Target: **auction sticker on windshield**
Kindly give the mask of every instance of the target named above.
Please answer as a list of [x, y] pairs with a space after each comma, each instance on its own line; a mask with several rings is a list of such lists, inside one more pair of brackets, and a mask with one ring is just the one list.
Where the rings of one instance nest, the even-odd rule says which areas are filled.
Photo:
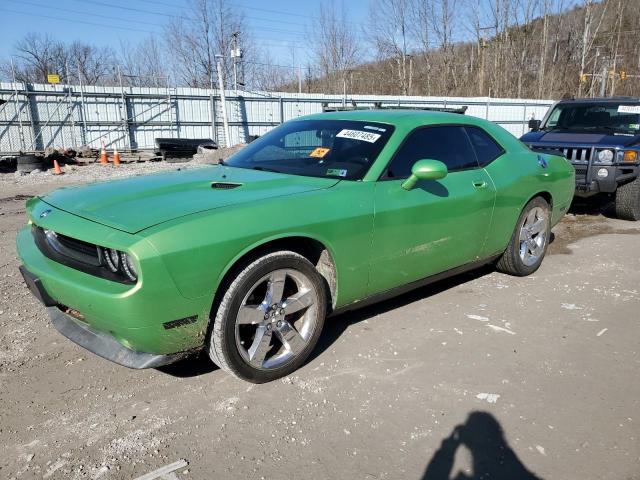
[[309, 155], [310, 157], [321, 158], [323, 158], [330, 150], [330, 148], [322, 147], [316, 147]]
[[335, 136], [341, 138], [346, 138], [363, 141], [371, 143], [375, 143], [381, 136], [380, 134], [369, 132], [361, 131], [357, 130], [343, 129]]
[[623, 113], [640, 114], [640, 105], [619, 105], [617, 110], [619, 113]]

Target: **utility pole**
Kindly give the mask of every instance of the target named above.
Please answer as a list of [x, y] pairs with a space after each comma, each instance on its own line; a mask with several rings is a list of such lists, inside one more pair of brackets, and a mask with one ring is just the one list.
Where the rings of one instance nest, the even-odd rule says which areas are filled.
[[409, 54], [410, 55], [407, 55], [409, 59], [409, 72], [408, 89], [407, 94], [411, 94], [412, 89], [413, 73], [413, 55]]
[[218, 84], [220, 92], [222, 109], [223, 121], [225, 140], [225, 147], [230, 147], [231, 144], [228, 119], [227, 115], [226, 100], [223, 75], [222, 70], [222, 65], [223, 55], [215, 55], [218, 78]]
[[238, 46], [238, 38], [241, 32], [237, 31], [232, 33], [232, 48], [231, 55], [233, 63], [233, 69], [234, 89], [237, 94], [238, 86], [238, 60], [242, 57], [242, 53]]
[[599, 93], [600, 97], [604, 97], [606, 94], [606, 85], [608, 73], [608, 67], [606, 63], [604, 63], [602, 68], [602, 72], [600, 76], [601, 83], [600, 84], [600, 91]]
[[479, 79], [479, 93], [481, 97], [484, 93], [485, 85], [485, 55], [486, 57], [484, 50], [489, 47], [487, 41], [484, 31], [495, 29], [497, 33], [497, 24], [489, 27], [478, 27], [479, 39], [479, 53], [480, 66]]

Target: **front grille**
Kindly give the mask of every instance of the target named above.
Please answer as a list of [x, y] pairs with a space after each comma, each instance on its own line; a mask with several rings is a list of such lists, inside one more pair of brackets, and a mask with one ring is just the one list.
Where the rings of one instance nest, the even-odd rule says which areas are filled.
[[573, 163], [582, 163], [587, 164], [590, 162], [593, 149], [590, 147], [574, 147], [552, 146], [542, 146], [532, 146], [531, 148], [536, 151], [545, 152], [553, 152], [564, 157]]
[[124, 277], [118, 273], [114, 273], [103, 265], [103, 259], [98, 246], [90, 243], [60, 234], [51, 230], [46, 230], [33, 224], [32, 229], [32, 235], [39, 250], [48, 258], [61, 264], [89, 274], [107, 279], [116, 282], [128, 284], [135, 283]]
[[97, 260], [98, 258], [98, 251], [96, 245], [76, 239], [57, 233], [56, 236], [57, 240], [61, 245], [70, 250], [77, 252], [81, 254], [86, 255], [93, 257]]

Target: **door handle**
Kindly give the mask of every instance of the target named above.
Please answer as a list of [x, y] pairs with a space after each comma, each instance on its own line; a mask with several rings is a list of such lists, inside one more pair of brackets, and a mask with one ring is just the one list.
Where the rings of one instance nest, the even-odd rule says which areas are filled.
[[486, 187], [487, 183], [485, 181], [479, 180], [475, 180], [477, 181], [473, 181], [473, 186], [478, 189]]

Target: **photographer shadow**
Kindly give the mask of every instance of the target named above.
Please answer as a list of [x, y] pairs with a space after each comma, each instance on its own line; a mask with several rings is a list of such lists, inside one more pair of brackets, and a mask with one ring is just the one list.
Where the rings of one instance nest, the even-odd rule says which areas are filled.
[[[424, 473], [423, 480], [478, 480], [482, 479], [503, 480], [542, 480], [537, 476], [527, 469], [507, 443], [502, 428], [499, 423], [490, 413], [475, 411], [469, 414], [465, 424], [456, 426], [449, 437], [443, 440], [439, 449], [435, 452]], [[455, 477], [449, 477], [453, 472], [456, 451], [462, 446], [467, 447], [472, 459], [471, 474], [458, 471]]]

